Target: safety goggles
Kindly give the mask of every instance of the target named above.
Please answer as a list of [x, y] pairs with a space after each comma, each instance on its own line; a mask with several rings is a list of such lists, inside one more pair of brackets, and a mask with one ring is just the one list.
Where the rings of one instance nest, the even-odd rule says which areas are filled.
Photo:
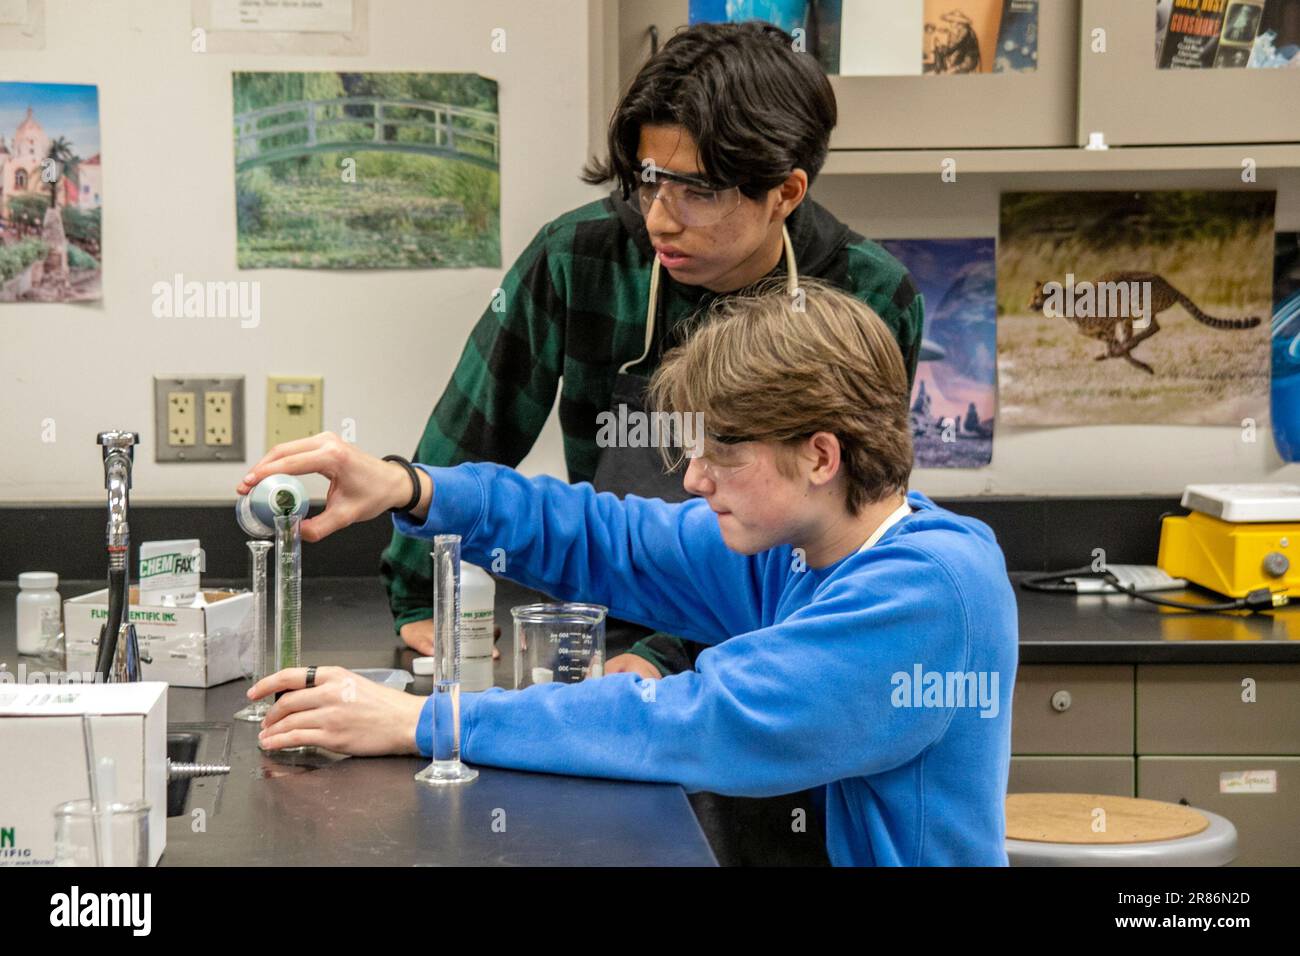
[[674, 220], [686, 226], [705, 226], [717, 223], [739, 208], [741, 194], [738, 186], [720, 188], [700, 178], [670, 171], [649, 163], [643, 168], [642, 179], [637, 188], [638, 207], [643, 217], [648, 215], [656, 199], [661, 199]]
[[757, 459], [752, 448], [738, 447], [752, 443], [769, 440], [788, 441], [809, 437], [813, 432], [782, 438], [746, 435], [723, 435], [710, 432], [706, 434], [703, 453], [696, 459], [699, 463], [703, 474], [712, 478], [725, 480], [753, 464]]

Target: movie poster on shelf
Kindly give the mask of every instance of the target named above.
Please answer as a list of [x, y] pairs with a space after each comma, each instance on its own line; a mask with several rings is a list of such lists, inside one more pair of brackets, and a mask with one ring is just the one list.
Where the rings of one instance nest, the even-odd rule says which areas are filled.
[[922, 343], [911, 397], [910, 414], [916, 468], [977, 468], [990, 464], [994, 426], [996, 363], [995, 239], [989, 238], [879, 240], [881, 245], [906, 267], [925, 301]]
[[1156, 66], [1162, 69], [1185, 69], [1300, 68], [1300, 0], [1156, 0], [1155, 38]]
[[1247, 68], [1285, 68], [1300, 69], [1300, 0], [1266, 0], [1262, 15], [1247, 64]]
[[1001, 196], [997, 268], [998, 419], [1002, 424], [1019, 426], [1121, 424], [1241, 425], [1266, 421], [1269, 402], [1269, 325], [1273, 288], [1274, 191], [1198, 191], [1006, 193]]
[[1039, 0], [1005, 0], [999, 28], [997, 49], [994, 66], [994, 73], [1023, 72], [1034, 72], [1037, 68], [1038, 46], [1038, 22]]
[[924, 32], [924, 0], [900, 0], [896, 3], [882, 4], [868, 0], [842, 0], [839, 4], [839, 75], [921, 75], [922, 65], [916, 41]]
[[499, 130], [496, 82], [475, 74], [297, 72], [242, 72], [233, 74], [237, 241], [238, 268], [383, 269], [431, 269], [500, 266], [500, 217]]
[[1300, 232], [1278, 232], [1275, 237], [1275, 256], [1273, 310], [1271, 328], [1271, 421], [1277, 452], [1286, 461], [1300, 461]]
[[98, 86], [77, 84], [0, 82], [0, 302], [72, 302], [100, 300], [102, 275], [101, 214], [103, 201]]
[[930, 74], [1029, 72], [1037, 70], [1039, 0], [845, 0], [689, 0], [689, 23], [765, 20], [792, 34], [805, 51], [814, 55], [828, 75], [899, 76]]
[[934, 75], [980, 73], [993, 73], [1003, 0], [925, 0], [922, 45], [922, 73]]
[[708, 23], [741, 22], [748, 20], [761, 20], [771, 23], [788, 33], [805, 29], [809, 8], [809, 0], [690, 0], [688, 8], [688, 24]]
[[1205, 5], [1199, 0], [1172, 0], [1169, 16], [1164, 28], [1164, 33], [1157, 64], [1162, 69], [1200, 69], [1213, 67], [1220, 33], [1223, 27], [1224, 10], [1221, 4]]

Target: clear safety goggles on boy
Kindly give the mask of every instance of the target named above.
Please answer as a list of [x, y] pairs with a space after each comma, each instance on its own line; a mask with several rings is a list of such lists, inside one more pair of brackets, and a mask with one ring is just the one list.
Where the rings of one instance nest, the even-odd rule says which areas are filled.
[[643, 216], [647, 216], [656, 199], [663, 200], [672, 218], [684, 226], [705, 226], [714, 224], [734, 212], [740, 203], [740, 190], [738, 186], [719, 188], [700, 178], [663, 169], [648, 162], [642, 172], [642, 179], [637, 188], [638, 207]]

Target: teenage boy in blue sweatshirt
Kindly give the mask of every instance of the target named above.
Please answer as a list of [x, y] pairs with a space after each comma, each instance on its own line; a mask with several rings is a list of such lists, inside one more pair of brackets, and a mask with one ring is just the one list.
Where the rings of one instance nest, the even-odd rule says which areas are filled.
[[[268, 474], [321, 472], [332, 480], [326, 510], [302, 525], [306, 541], [418, 500], [392, 520], [407, 535], [460, 534], [464, 559], [488, 566], [495, 548], [505, 549], [507, 577], [559, 597], [602, 604], [617, 616], [707, 643], [694, 669], [652, 681], [633, 673], [461, 695], [461, 756], [470, 763], [559, 773], [678, 783], [688, 790], [761, 797], [814, 788], [825, 827], [828, 856], [837, 865], [1005, 865], [1004, 803], [1009, 764], [1012, 689], [1017, 660], [1017, 614], [1001, 551], [985, 524], [945, 511], [907, 485], [912, 460], [906, 371], [897, 345], [885, 324], [858, 299], [808, 280], [794, 294], [772, 285], [720, 302], [686, 344], [666, 356], [650, 390], [661, 410], [702, 416], [707, 440], [690, 451], [684, 487], [698, 497], [681, 504], [608, 494], [484, 462], [444, 468], [417, 465], [415, 488], [404, 464], [372, 458], [328, 433], [273, 448], [236, 489], [244, 493]], [[434, 704], [325, 667], [308, 689], [303, 668], [287, 669], [258, 682], [249, 697], [288, 690], [266, 717], [260, 742], [269, 749], [307, 744], [358, 755], [433, 751]], [[439, 712], [439, 737], [451, 721]]]

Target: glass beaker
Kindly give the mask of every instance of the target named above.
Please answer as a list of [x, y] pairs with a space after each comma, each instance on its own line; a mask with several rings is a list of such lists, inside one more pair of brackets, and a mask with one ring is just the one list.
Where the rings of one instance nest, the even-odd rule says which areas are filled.
[[149, 802], [112, 803], [96, 812], [90, 799], [79, 799], [61, 804], [54, 809], [55, 835], [55, 865], [86, 867], [104, 866], [135, 867], [148, 866], [149, 854], [148, 827], [150, 808]]
[[511, 612], [514, 620], [514, 687], [518, 689], [541, 683], [576, 683], [589, 678], [602, 676], [605, 658], [605, 622], [607, 608], [598, 605], [575, 603], [544, 603], [514, 607]]

